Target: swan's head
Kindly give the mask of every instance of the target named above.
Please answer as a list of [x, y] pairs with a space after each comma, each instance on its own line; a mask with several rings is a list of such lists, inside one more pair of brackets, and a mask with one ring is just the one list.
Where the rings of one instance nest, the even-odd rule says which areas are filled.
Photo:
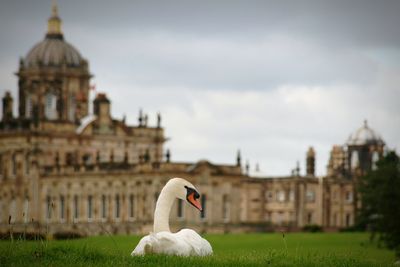
[[199, 210], [202, 211], [202, 209], [201, 205], [199, 201], [200, 195], [194, 185], [182, 178], [172, 178], [174, 179], [170, 179], [167, 183], [166, 186], [171, 187], [171, 188], [174, 192], [177, 198], [184, 200], [185, 200]]

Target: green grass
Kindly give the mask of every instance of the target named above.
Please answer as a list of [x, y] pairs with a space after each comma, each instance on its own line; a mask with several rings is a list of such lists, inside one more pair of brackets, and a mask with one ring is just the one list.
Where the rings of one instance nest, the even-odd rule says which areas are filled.
[[0, 241], [0, 266], [135, 266], [261, 266], [391, 266], [395, 261], [394, 253], [385, 249], [377, 248], [375, 244], [369, 243], [368, 234], [362, 233], [289, 233], [283, 238], [282, 234], [276, 233], [268, 234], [240, 234], [218, 235], [206, 235], [214, 250], [214, 255], [207, 257], [189, 257], [185, 258], [173, 256], [155, 255], [140, 257], [131, 257], [130, 254], [141, 237], [135, 236], [109, 236], [91, 237], [83, 239], [59, 241], [24, 241], [20, 240], [8, 241]]

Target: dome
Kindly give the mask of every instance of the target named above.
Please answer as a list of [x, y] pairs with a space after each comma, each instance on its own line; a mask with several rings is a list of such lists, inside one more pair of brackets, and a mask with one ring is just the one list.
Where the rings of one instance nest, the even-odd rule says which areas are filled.
[[375, 144], [380, 145], [384, 144], [384, 143], [380, 136], [372, 129], [368, 127], [367, 121], [365, 121], [363, 126], [350, 135], [347, 142], [347, 145], [358, 145]]
[[81, 65], [83, 59], [78, 51], [71, 45], [65, 41], [61, 38], [47, 36], [44, 40], [35, 45], [29, 52], [25, 58], [24, 63], [24, 67], [41, 66], [60, 66], [63, 64], [73, 67], [77, 67]]
[[61, 20], [58, 16], [58, 12], [57, 5], [53, 3], [52, 11], [52, 15], [48, 21], [48, 30], [45, 39], [34, 46], [28, 53], [24, 60], [24, 67], [45, 66], [54, 66], [56, 67], [64, 65], [64, 64], [69, 67], [78, 67], [83, 63], [83, 59], [77, 49], [70, 44], [64, 40], [63, 35], [61, 28]]

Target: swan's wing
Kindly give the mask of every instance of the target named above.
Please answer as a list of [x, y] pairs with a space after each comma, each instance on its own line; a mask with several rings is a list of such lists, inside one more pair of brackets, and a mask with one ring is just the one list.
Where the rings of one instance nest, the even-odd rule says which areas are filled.
[[213, 253], [212, 248], [210, 244], [207, 240], [203, 238], [193, 230], [189, 229], [182, 229], [182, 230], [176, 233], [175, 236], [178, 239], [186, 243], [186, 246], [190, 247], [191, 252], [190, 255], [194, 255], [203, 256], [210, 255]]
[[131, 254], [133, 256], [138, 255], [153, 254], [162, 254], [187, 256], [191, 255], [191, 247], [187, 245], [185, 241], [179, 239], [175, 234], [168, 232], [160, 232], [158, 233], [151, 233], [141, 239], [136, 247]]
[[139, 242], [135, 249], [132, 251], [131, 256], [140, 255], [150, 254], [153, 253], [153, 247], [155, 243], [155, 238], [153, 234], [149, 234], [149, 235], [143, 237]]
[[194, 255], [199, 256], [203, 256], [212, 254], [212, 249], [208, 241], [204, 239], [200, 236], [194, 231], [190, 229], [184, 229], [176, 233], [164, 232], [160, 232], [155, 234], [151, 233], [151, 234], [142, 238], [134, 250], [131, 254], [132, 256], [139, 255], [143, 255], [152, 253], [159, 254], [177, 255], [184, 256], [190, 256]]
[[174, 255], [187, 256], [191, 255], [191, 247], [187, 245], [187, 243], [179, 238], [176, 233], [164, 232], [160, 232], [155, 235], [157, 236], [156, 237], [157, 241], [153, 248], [155, 253], [161, 253], [170, 255]]

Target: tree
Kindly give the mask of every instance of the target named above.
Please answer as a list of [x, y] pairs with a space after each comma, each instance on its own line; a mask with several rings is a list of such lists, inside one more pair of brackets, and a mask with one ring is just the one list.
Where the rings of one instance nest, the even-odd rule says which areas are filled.
[[371, 232], [371, 238], [377, 238], [389, 248], [395, 250], [397, 258], [400, 258], [400, 162], [399, 157], [393, 150], [377, 162], [377, 169], [372, 171], [367, 174], [360, 180], [359, 191], [361, 198], [362, 207], [359, 216], [359, 222]]

